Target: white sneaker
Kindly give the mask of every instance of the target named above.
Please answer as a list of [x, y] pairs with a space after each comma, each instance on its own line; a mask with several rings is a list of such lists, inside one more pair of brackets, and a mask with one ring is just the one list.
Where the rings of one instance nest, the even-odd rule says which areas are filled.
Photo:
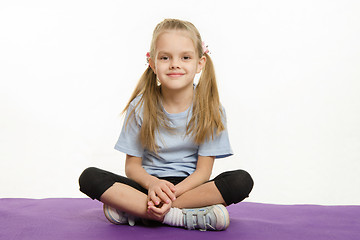
[[130, 215], [125, 212], [120, 211], [105, 204], [103, 206], [104, 215], [111, 223], [119, 225], [120, 224], [129, 224], [130, 226], [134, 226], [137, 219], [137, 217]]
[[186, 228], [191, 229], [200, 229], [201, 231], [212, 230], [225, 230], [229, 225], [230, 220], [229, 219], [229, 214], [225, 206], [221, 204], [216, 204], [218, 205], [214, 205], [202, 208], [186, 209], [182, 209], [184, 216], [184, 224]]

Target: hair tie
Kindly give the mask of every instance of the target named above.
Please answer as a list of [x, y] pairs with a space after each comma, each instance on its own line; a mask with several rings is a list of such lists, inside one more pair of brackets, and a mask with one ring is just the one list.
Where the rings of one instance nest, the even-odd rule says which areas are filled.
[[148, 64], [149, 64], [150, 54], [150, 52], [147, 52], [146, 55], [146, 59]]
[[208, 44], [207, 46], [203, 40], [202, 45], [203, 54], [206, 54], [210, 52], [208, 48]]

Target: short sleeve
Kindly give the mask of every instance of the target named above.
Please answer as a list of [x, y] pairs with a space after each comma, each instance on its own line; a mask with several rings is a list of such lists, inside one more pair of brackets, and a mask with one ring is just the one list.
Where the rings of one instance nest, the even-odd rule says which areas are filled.
[[218, 136], [214, 134], [214, 138], [209, 139], [199, 146], [198, 155], [203, 156], [214, 156], [217, 158], [224, 158], [233, 155], [233, 152], [230, 144], [227, 127], [226, 120], [226, 115], [224, 107], [223, 110], [223, 117], [222, 117], [225, 128]]
[[132, 111], [135, 105], [132, 101], [127, 111], [126, 115], [120, 135], [118, 139], [114, 148], [124, 153], [129, 155], [138, 157], [142, 157], [144, 150], [140, 142], [139, 135], [140, 130], [142, 121], [140, 114], [136, 111]]

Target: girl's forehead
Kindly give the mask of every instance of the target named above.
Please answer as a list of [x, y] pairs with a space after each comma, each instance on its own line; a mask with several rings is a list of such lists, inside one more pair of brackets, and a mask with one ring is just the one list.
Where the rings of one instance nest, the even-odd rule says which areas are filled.
[[188, 32], [183, 30], [171, 30], [169, 31], [165, 31], [160, 34], [157, 39], [156, 44], [156, 49], [157, 51], [174, 50], [181, 49], [183, 52], [185, 48], [186, 50], [187, 51], [195, 51], [195, 48], [193, 40]]

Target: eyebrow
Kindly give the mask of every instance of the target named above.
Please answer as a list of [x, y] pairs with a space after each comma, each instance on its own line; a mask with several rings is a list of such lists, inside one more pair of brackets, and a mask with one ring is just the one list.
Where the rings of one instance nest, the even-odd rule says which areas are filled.
[[[195, 52], [193, 51], [183, 51], [185, 52], [181, 52], [180, 55], [183, 54], [195, 54]], [[158, 55], [163, 54], [168, 55], [172, 55], [172, 54], [166, 51], [160, 51], [158, 54]]]

